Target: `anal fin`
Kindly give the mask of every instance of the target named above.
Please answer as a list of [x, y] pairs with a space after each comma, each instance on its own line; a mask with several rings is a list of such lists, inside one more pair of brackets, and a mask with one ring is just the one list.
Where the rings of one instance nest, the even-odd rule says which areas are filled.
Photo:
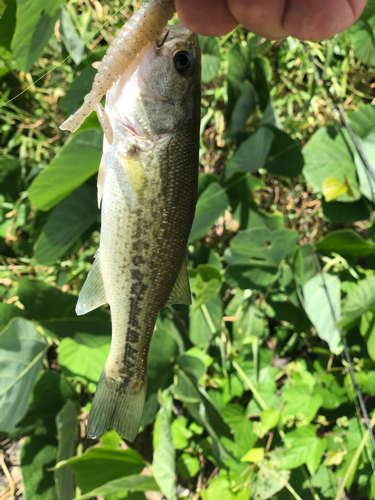
[[95, 309], [108, 302], [104, 286], [100, 265], [100, 253], [96, 252], [96, 258], [90, 270], [80, 294], [76, 307], [76, 311], [77, 315], [83, 315]]
[[184, 259], [178, 276], [173, 289], [169, 298], [166, 303], [166, 306], [175, 304], [179, 304], [192, 305], [191, 294], [188, 275], [187, 268], [186, 260]]

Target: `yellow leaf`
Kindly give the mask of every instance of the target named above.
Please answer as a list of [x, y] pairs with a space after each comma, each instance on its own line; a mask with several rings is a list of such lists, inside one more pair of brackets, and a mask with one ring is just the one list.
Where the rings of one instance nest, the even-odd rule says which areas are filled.
[[347, 183], [336, 178], [327, 178], [323, 181], [322, 188], [324, 197], [327, 202], [332, 201], [348, 191]]
[[251, 448], [241, 459], [242, 462], [251, 462], [253, 463], [259, 461], [264, 455], [264, 448]]

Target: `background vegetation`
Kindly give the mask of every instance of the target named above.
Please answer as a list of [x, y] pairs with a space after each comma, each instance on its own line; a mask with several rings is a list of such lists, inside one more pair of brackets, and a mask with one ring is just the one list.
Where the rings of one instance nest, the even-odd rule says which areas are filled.
[[[374, 183], [359, 158], [300, 43], [293, 38], [273, 43], [240, 29], [221, 39], [201, 38], [203, 54], [203, 85], [199, 193], [196, 217], [189, 243], [189, 270], [194, 299], [192, 307], [170, 306], [161, 312], [152, 341], [148, 365], [149, 384], [142, 431], [130, 448], [112, 431], [95, 441], [84, 438], [88, 412], [110, 344], [110, 317], [105, 307], [78, 318], [73, 309], [99, 243], [100, 215], [96, 205], [96, 175], [102, 150], [102, 132], [94, 115], [71, 137], [57, 129], [65, 117], [77, 109], [94, 76], [93, 62], [99, 59], [132, 10], [116, 0], [0, 0], [0, 329], [0, 416], [2, 476], [0, 498], [23, 498], [27, 500], [117, 499], [190, 498], [208, 500], [375, 499], [374, 452], [360, 415], [336, 322], [342, 327], [369, 414], [374, 410], [375, 382], [375, 276]], [[360, 20], [349, 30], [328, 41], [308, 45], [375, 169], [375, 1], [370, 0]], [[332, 314], [323, 280], [334, 309]]]

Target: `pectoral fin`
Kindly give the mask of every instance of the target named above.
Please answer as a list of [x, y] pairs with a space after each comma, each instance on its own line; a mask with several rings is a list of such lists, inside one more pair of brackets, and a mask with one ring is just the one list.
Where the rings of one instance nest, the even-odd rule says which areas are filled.
[[95, 309], [108, 302], [105, 291], [100, 265], [100, 254], [96, 253], [97, 256], [90, 270], [80, 294], [76, 308], [77, 315], [83, 315]]
[[166, 305], [180, 304], [191, 305], [191, 295], [188, 275], [186, 261], [184, 259], [178, 276], [176, 282], [169, 298], [167, 301]]

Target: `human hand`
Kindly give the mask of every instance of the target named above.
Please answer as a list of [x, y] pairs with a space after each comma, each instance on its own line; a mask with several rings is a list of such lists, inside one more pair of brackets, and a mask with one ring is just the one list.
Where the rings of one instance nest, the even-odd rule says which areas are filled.
[[351, 26], [357, 20], [366, 4], [366, 0], [176, 0], [176, 7], [181, 22], [188, 28], [196, 33], [208, 36], [217, 36], [226, 34], [233, 30], [238, 24], [242, 24], [248, 30], [261, 36], [272, 40], [281, 39], [292, 36], [302, 40], [318, 41], [329, 38]]

